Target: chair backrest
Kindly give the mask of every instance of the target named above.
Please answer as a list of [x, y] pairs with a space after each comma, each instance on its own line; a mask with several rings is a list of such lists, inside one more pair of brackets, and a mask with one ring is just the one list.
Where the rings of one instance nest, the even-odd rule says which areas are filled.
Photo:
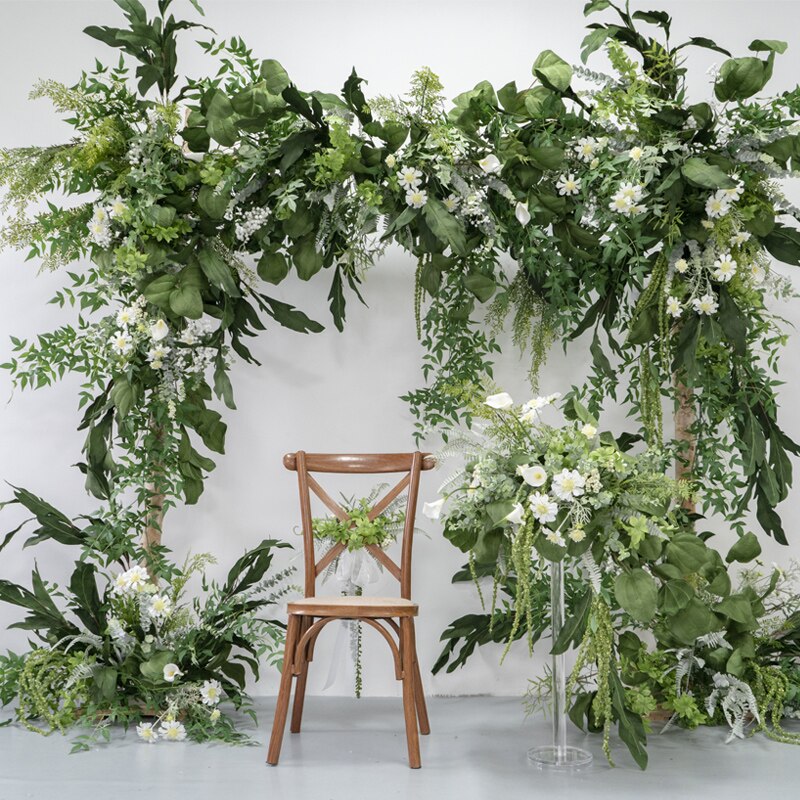
[[405, 473], [402, 479], [381, 499], [374, 503], [368, 517], [373, 520], [386, 510], [393, 501], [407, 490], [407, 500], [399, 566], [377, 545], [367, 545], [366, 549], [385, 569], [399, 581], [401, 598], [411, 599], [411, 562], [414, 526], [421, 470], [431, 469], [436, 464], [432, 456], [421, 452], [390, 454], [316, 454], [300, 451], [285, 455], [283, 461], [285, 468], [297, 472], [299, 488], [304, 545], [305, 595], [310, 598], [315, 595], [316, 578], [346, 549], [343, 544], [336, 543], [317, 562], [311, 508], [311, 495], [312, 491], [337, 518], [343, 521], [347, 520], [347, 513], [320, 485], [311, 473], [360, 474]]

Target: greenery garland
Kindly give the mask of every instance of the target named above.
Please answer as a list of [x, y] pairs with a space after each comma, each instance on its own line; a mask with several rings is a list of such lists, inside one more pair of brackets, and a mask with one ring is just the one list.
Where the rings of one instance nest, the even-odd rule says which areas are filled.
[[[417, 258], [416, 320], [427, 352], [422, 368], [428, 385], [406, 395], [423, 434], [435, 426], [447, 430], [476, 414], [499, 347], [481, 327], [485, 313], [496, 327], [509, 312], [518, 344], [531, 327], [534, 373], [550, 339], [572, 340], [590, 331], [593, 369], [585, 395], [592, 415], [627, 382], [624, 399], [641, 421], [641, 433], [654, 447], [663, 444], [662, 400], [668, 397], [689, 411], [674, 450], [686, 461], [681, 471], [702, 484], [704, 509], [722, 513], [744, 534], [742, 517], [752, 499], [766, 533], [786, 541], [775, 506], [787, 496], [796, 444], [778, 427], [775, 368], [785, 332], [767, 306], [767, 295], [790, 296], [793, 290], [769, 266], [768, 254], [787, 264], [800, 264], [800, 235], [790, 221], [800, 216], [776, 183], [792, 171], [798, 151], [798, 90], [759, 101], [784, 42], [756, 39], [747, 58], [727, 58], [713, 81], [714, 102], [690, 104], [685, 97], [683, 53], [688, 46], [729, 53], [705, 37], [671, 44], [669, 16], [598, 0], [586, 4], [586, 14], [612, 10], [614, 22], [592, 23], [581, 56], [605, 47], [613, 75], [573, 67], [550, 50], [535, 58], [531, 87], [478, 85], [446, 106], [437, 77], [427, 68], [415, 74], [407, 97], [367, 99], [355, 71], [338, 94], [301, 91], [275, 60], [259, 61], [239, 38], [199, 45], [221, 65], [213, 78], [179, 79], [176, 42], [180, 32], [203, 27], [170, 14], [171, 0], [158, 0], [153, 18], [139, 0], [115, 0], [128, 22], [125, 28], [91, 26], [86, 33], [123, 52], [117, 67], [98, 66], [71, 87], [43, 80], [32, 95], [50, 98], [76, 132], [68, 144], [0, 151], [0, 182], [9, 219], [1, 240], [54, 268], [88, 257], [91, 267], [73, 274], [55, 300], [78, 310], [77, 321], [28, 342], [13, 339], [13, 356], [5, 365], [20, 388], [45, 386], [70, 371], [83, 376], [81, 429], [87, 432], [82, 472], [102, 507], [81, 530], [48, 506], [45, 538], [79, 544], [104, 564], [145, 562], [155, 578], [169, 580], [176, 572], [160, 542], [164, 513], [180, 501], [196, 502], [214, 462], [199, 448], [222, 454], [227, 426], [210, 404], [213, 395], [235, 407], [228, 371], [233, 356], [253, 361], [245, 341], [272, 320], [301, 333], [318, 332], [322, 325], [265, 292], [263, 285], [324, 275], [334, 326], [344, 328], [347, 291], [361, 299], [361, 282], [390, 240]], [[47, 505], [22, 493], [15, 501], [40, 511]], [[518, 272], [508, 275], [501, 254], [513, 256]], [[67, 206], [51, 202], [53, 192], [72, 196]], [[46, 197], [47, 211], [28, 211]]]

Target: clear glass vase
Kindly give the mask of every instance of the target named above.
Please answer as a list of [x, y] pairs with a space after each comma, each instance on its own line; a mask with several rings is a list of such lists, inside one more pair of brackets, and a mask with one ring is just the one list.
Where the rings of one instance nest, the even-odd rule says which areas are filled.
[[[528, 751], [528, 761], [541, 769], [575, 770], [586, 767], [592, 763], [592, 754], [583, 749], [567, 745], [566, 738], [567, 722], [566, 667], [565, 653], [552, 656], [552, 697], [553, 701], [552, 716], [552, 744], [535, 747]], [[551, 599], [552, 643], [556, 642], [563, 626], [565, 609], [564, 590], [564, 572], [563, 561], [551, 562], [550, 570], [551, 578]]]

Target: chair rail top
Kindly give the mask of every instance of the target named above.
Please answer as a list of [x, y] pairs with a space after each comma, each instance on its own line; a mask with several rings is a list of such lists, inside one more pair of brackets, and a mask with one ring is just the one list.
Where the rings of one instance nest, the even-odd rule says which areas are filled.
[[[310, 472], [331, 473], [381, 473], [404, 472], [411, 470], [414, 453], [339, 454], [313, 453], [305, 453], [305, 462], [306, 470]], [[302, 451], [286, 454], [283, 459], [284, 466], [289, 470], [297, 471], [297, 454]], [[435, 457], [429, 453], [422, 453], [421, 470], [429, 470], [436, 466]]]

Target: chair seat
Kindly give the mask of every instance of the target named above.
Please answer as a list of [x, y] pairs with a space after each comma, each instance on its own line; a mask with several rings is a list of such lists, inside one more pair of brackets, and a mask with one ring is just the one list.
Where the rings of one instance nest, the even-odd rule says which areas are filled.
[[416, 616], [418, 612], [418, 605], [409, 600], [400, 598], [357, 596], [323, 596], [321, 597], [311, 597], [288, 603], [288, 614], [321, 617], [331, 617], [354, 618], [358, 617], [375, 618]]

